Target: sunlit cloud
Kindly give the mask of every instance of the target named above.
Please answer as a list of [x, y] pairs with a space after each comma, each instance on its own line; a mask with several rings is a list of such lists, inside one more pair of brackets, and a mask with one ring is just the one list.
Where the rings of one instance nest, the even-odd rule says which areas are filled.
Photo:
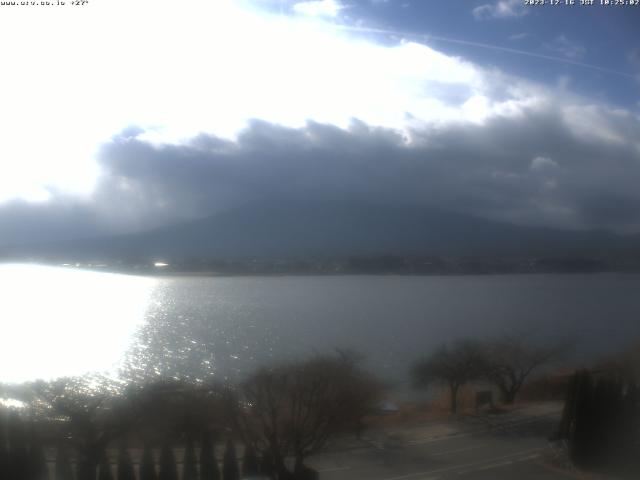
[[532, 159], [530, 169], [535, 171], [539, 171], [552, 170], [558, 167], [558, 163], [551, 159], [547, 157], [538, 156]]
[[[28, 24], [6, 16], [0, 17], [0, 40], [15, 46], [3, 52], [0, 65], [8, 73], [0, 98], [3, 141], [0, 147], [0, 202], [19, 197], [31, 201], [45, 201], [61, 192], [90, 196], [99, 173], [94, 159], [100, 144], [128, 125], [143, 126], [148, 140], [178, 142], [203, 131], [231, 138], [253, 117], [291, 126], [300, 126], [310, 119], [345, 126], [355, 117], [374, 125], [403, 128], [408, 114], [424, 121], [461, 119], [469, 112], [475, 121], [481, 116], [476, 108], [462, 107], [469, 99], [482, 94], [487, 81], [479, 68], [458, 58], [447, 56], [425, 45], [409, 42], [385, 47], [358, 34], [339, 30], [315, 17], [291, 17], [265, 14], [228, 1], [194, 1], [178, 9], [173, 2], [128, 2], [117, 0], [108, 3], [99, 2], [78, 12], [47, 11], [46, 15], [30, 10]], [[335, 13], [342, 7], [338, 1], [298, 3], [297, 10]], [[118, 24], [118, 34], [113, 36], [112, 25]], [[43, 44], [40, 38], [56, 38]]]
[[305, 1], [294, 4], [293, 9], [296, 13], [312, 16], [319, 16], [336, 17], [344, 7], [339, 0], [316, 0], [314, 1]]
[[487, 3], [474, 8], [472, 12], [476, 19], [481, 20], [495, 18], [514, 18], [521, 17], [527, 14], [528, 12], [523, 1], [521, 0], [498, 0], [494, 3]]
[[564, 35], [559, 35], [551, 42], [544, 42], [543, 47], [547, 50], [559, 54], [571, 60], [579, 60], [585, 56], [586, 50], [582, 45], [570, 40]]

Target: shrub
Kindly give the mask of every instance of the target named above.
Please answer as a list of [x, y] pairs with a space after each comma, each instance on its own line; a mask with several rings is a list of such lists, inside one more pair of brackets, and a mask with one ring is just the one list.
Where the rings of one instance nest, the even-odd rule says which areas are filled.
[[233, 442], [230, 438], [227, 442], [223, 459], [223, 480], [240, 480], [240, 475], [235, 447]]

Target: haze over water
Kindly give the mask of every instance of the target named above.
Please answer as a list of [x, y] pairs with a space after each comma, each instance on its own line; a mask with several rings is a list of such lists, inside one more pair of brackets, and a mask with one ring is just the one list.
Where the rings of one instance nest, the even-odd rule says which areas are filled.
[[4, 341], [0, 354], [0, 381], [18, 381], [114, 369], [122, 361], [142, 328], [143, 346], [154, 352], [147, 361], [154, 368], [166, 368], [173, 356], [172, 372], [198, 376], [203, 369], [222, 377], [240, 375], [261, 365], [339, 348], [351, 348], [365, 354], [367, 366], [384, 378], [403, 382], [410, 363], [443, 343], [462, 337], [484, 338], [502, 334], [527, 332], [540, 342], [568, 338], [576, 341], [574, 358], [586, 359], [621, 350], [640, 338], [640, 296], [634, 294], [640, 289], [640, 275], [618, 274], [574, 275], [420, 276], [150, 277], [140, 277], [27, 265], [2, 265], [0, 271], [3, 299], [0, 305]]

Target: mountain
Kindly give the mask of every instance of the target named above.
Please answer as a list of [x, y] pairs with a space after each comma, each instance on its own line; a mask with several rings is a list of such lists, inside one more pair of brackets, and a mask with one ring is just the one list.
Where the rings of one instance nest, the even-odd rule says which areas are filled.
[[639, 253], [639, 236], [624, 236], [601, 230], [587, 231], [572, 231], [520, 226], [463, 215], [414, 207], [385, 206], [365, 204], [315, 203], [300, 204], [282, 201], [250, 204], [205, 218], [136, 234], [84, 239], [55, 243], [43, 242], [3, 249], [3, 256], [11, 258], [29, 256], [76, 260], [127, 261], [152, 260], [182, 261], [195, 258], [216, 259], [288, 259], [318, 257], [333, 258], [356, 255], [383, 255], [498, 256], [607, 256]]

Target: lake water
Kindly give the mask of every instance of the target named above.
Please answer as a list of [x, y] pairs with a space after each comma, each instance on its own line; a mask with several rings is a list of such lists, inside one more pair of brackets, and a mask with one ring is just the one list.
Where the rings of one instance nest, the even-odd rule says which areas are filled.
[[148, 369], [159, 368], [178, 373], [212, 371], [221, 377], [238, 375], [266, 363], [330, 351], [336, 347], [351, 348], [363, 353], [368, 367], [387, 379], [403, 380], [411, 362], [445, 342], [462, 337], [485, 338], [506, 333], [527, 332], [537, 342], [569, 337], [575, 341], [574, 358], [585, 359], [621, 350], [640, 339], [640, 274], [447, 276], [316, 276], [246, 277], [138, 277], [56, 268], [5, 264], [0, 267], [0, 320], [4, 326], [0, 354], [0, 381], [18, 381], [38, 377], [47, 378], [113, 368], [127, 356], [133, 365], [141, 362]]

